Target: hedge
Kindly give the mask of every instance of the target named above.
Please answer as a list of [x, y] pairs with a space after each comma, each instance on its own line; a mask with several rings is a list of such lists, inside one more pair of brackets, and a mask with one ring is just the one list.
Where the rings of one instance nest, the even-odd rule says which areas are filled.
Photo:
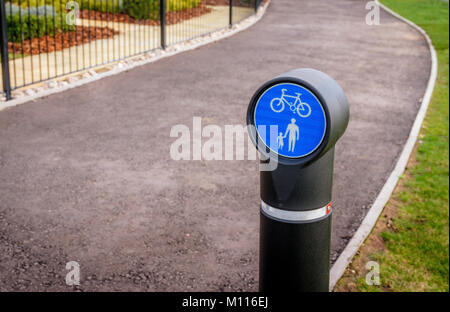
[[[141, 19], [150, 18], [159, 18], [160, 0], [75, 0], [79, 5], [79, 9], [95, 10], [93, 11], [116, 13], [124, 13], [129, 15], [132, 17]], [[62, 7], [65, 11], [66, 3], [74, 0], [11, 0], [15, 4], [24, 7], [28, 6], [33, 7], [47, 5], [53, 5], [59, 12]], [[203, 0], [166, 0], [167, 6], [167, 12], [178, 11], [197, 7]]]
[[31, 8], [22, 8], [10, 3], [6, 3], [6, 17], [8, 40], [12, 42], [21, 42], [22, 40], [41, 37], [45, 35], [54, 36], [58, 31], [66, 32], [75, 30], [75, 26], [68, 25], [65, 20], [66, 15], [63, 13], [57, 13], [53, 7], [49, 6], [43, 6]]
[[[136, 19], [146, 19], [150, 18], [156, 20], [160, 19], [160, 0], [123, 0], [123, 5], [121, 11]], [[166, 12], [175, 12], [196, 7], [200, 4], [202, 0], [167, 0], [166, 5], [167, 5]]]
[[[65, 9], [66, 5], [70, 0], [13, 0], [6, 3], [8, 37], [10, 41], [19, 42], [25, 39], [40, 37], [44, 35], [53, 35], [59, 31], [65, 32], [74, 30], [75, 26], [68, 25], [65, 20]], [[87, 9], [97, 11], [115, 13], [124, 13], [136, 19], [146, 19], [150, 18], [155, 20], [159, 19], [160, 5], [160, 0], [86, 0], [77, 2], [81, 4], [79, 9]], [[184, 10], [197, 7], [203, 0], [167, 0], [167, 12]]]

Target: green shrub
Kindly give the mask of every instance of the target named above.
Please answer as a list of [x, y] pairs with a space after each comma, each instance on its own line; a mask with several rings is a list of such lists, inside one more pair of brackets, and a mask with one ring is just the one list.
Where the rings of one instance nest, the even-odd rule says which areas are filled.
[[[124, 13], [136, 19], [150, 19], [158, 20], [160, 16], [160, 0], [75, 0], [79, 4], [79, 8], [82, 9], [104, 12], [117, 13]], [[58, 12], [60, 11], [65, 12], [67, 2], [74, 0], [12, 0], [13, 3], [27, 9], [28, 4], [31, 8], [46, 5], [52, 5]], [[175, 12], [196, 7], [200, 4], [202, 0], [166, 0], [166, 12]]]
[[197, 7], [201, 2], [203, 0], [168, 0], [167, 3], [168, 6], [167, 9], [168, 12], [174, 11], [174, 12]]
[[12, 3], [23, 8], [27, 8], [28, 7], [33, 8], [46, 5], [50, 5], [54, 7], [58, 12], [59, 10], [60, 6], [65, 7], [65, 5], [68, 1], [72, 1], [70, 0], [61, 0], [61, 4], [59, 0], [11, 0]]
[[[160, 0], [123, 0], [122, 12], [123, 12], [136, 19], [146, 19], [150, 18], [156, 20], [160, 18]], [[174, 12], [197, 7], [201, 2], [203, 0], [166, 0], [166, 6], [167, 4], [166, 12]]]
[[60, 14], [53, 16], [49, 15], [46, 17], [41, 15], [25, 14], [14, 14], [6, 16], [8, 40], [14, 42], [19, 42], [26, 39], [35, 38], [47, 35], [54, 35], [59, 31], [65, 32], [74, 30], [75, 26], [68, 25], [65, 21], [65, 14]]
[[[84, 0], [82, 1], [78, 1], [79, 5], [80, 5], [80, 9], [85, 9], [97, 11], [101, 12], [105, 12], [114, 13], [121, 12], [123, 8], [123, 3], [127, 1], [128, 0]], [[67, 1], [69, 0], [64, 0]]]
[[12, 3], [19, 5], [25, 8], [29, 6], [29, 7], [33, 7], [45, 5], [51, 5], [55, 7], [59, 11], [62, 7], [65, 11], [67, 3], [72, 1], [78, 3], [80, 9], [88, 9], [103, 12], [120, 12], [122, 8], [122, 3], [128, 0], [19, 0], [12, 0]]
[[38, 16], [55, 16], [59, 14], [55, 8], [50, 5], [44, 5], [36, 7], [26, 7], [26, 8], [18, 6], [9, 2], [5, 3], [6, 15], [15, 15], [17, 14], [23, 16], [33, 15]]
[[122, 11], [132, 17], [136, 19], [149, 19], [147, 18], [158, 19], [159, 17], [159, 0], [123, 0], [123, 6]]

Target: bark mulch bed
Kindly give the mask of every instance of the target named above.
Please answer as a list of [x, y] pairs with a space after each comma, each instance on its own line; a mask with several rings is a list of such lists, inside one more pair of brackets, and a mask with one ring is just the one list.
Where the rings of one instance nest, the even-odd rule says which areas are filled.
[[74, 31], [64, 33], [60, 32], [53, 36], [46, 35], [38, 38], [27, 39], [22, 42], [8, 42], [8, 48], [10, 53], [22, 54], [26, 55], [31, 54], [36, 54], [57, 51], [67, 48], [87, 43], [94, 40], [111, 38], [115, 35], [119, 34], [119, 31], [106, 27], [98, 27], [76, 26], [76, 30]]
[[[102, 12], [90, 10], [80, 10], [79, 18], [86, 19], [106, 21], [129, 23], [145, 25], [156, 26], [160, 25], [160, 21], [151, 19], [141, 20], [137, 20], [124, 13], [116, 13]], [[206, 7], [205, 0], [197, 7], [176, 12], [166, 12], [166, 25], [175, 24], [196, 17], [206, 14], [211, 12], [211, 8]]]

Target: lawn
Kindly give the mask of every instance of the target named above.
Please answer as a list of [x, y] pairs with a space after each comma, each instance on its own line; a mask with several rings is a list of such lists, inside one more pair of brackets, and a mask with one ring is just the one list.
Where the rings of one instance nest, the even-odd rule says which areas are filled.
[[9, 60], [13, 60], [19, 58], [27, 56], [27, 54], [23, 54], [17, 53], [16, 54], [9, 52], [8, 54], [8, 58]]
[[[423, 28], [431, 38], [438, 57], [438, 75], [432, 99], [415, 149], [404, 175], [371, 234], [336, 287], [335, 291], [449, 291], [449, 70], [449, 3], [441, 0], [382, 0], [383, 4]], [[380, 267], [380, 285], [367, 286], [365, 278], [368, 271], [365, 267], [366, 262], [372, 260], [378, 262]]]

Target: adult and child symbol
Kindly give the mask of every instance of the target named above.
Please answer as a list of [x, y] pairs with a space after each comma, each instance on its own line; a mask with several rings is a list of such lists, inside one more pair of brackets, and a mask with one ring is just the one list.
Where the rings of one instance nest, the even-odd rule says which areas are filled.
[[282, 150], [284, 145], [284, 139], [289, 133], [289, 151], [293, 152], [295, 148], [295, 144], [299, 139], [299, 127], [295, 124], [297, 119], [293, 118], [292, 117], [290, 125], [288, 125], [284, 135], [281, 131], [278, 136], [277, 139], [278, 148]]

